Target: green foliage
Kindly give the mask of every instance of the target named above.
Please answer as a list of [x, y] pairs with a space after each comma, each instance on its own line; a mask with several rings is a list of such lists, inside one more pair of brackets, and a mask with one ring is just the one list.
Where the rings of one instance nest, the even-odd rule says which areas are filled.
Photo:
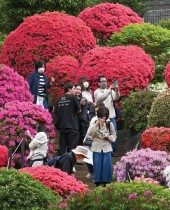
[[138, 209], [143, 210], [168, 210], [170, 203], [170, 191], [165, 189], [161, 186], [153, 184], [149, 184], [142, 182], [134, 182], [128, 183], [113, 183], [109, 185], [105, 188], [99, 187], [93, 191], [85, 193], [84, 196], [80, 195], [75, 195], [68, 203], [68, 208], [66, 209], [73, 210], [77, 209], [82, 210], [88, 210], [86, 209], [95, 210], [134, 210]]
[[156, 69], [155, 73], [154, 82], [160, 82], [164, 80], [164, 79], [163, 75], [162, 75], [166, 65], [170, 58], [170, 30], [163, 28], [160, 26], [156, 26], [149, 23], [146, 23], [142, 24], [131, 24], [127, 26], [122, 29], [121, 33], [114, 33], [108, 41], [108, 45], [114, 47], [112, 46], [123, 45], [135, 45], [144, 49], [146, 53], [148, 53], [152, 58], [155, 62]]
[[6, 35], [0, 32], [0, 54], [1, 52], [1, 48], [6, 37]]
[[4, 169], [0, 170], [0, 209], [3, 210], [46, 210], [49, 205], [59, 201], [59, 196], [55, 196], [52, 191], [52, 190], [47, 188], [39, 182], [38, 181], [34, 181], [32, 177], [29, 175], [25, 173], [20, 173], [16, 170], [12, 169], [9, 170]]
[[162, 19], [159, 23], [158, 25], [162, 27], [170, 30], [170, 18], [166, 18], [168, 19]]
[[158, 95], [154, 101], [151, 108], [148, 118], [148, 127], [170, 127], [170, 91], [166, 91], [168, 92], [163, 92]]
[[157, 95], [155, 92], [147, 91], [140, 91], [136, 92], [132, 92], [129, 96], [125, 98], [120, 101], [120, 104], [122, 108], [122, 112], [123, 114], [122, 119], [124, 120], [125, 126], [125, 127], [134, 129], [135, 130], [139, 132], [140, 131], [141, 132], [145, 130], [147, 126], [147, 117], [149, 113], [153, 100]]

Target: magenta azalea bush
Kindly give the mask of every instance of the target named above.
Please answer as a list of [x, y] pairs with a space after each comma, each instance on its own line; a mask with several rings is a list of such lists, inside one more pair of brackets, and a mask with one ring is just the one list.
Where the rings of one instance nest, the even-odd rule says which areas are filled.
[[62, 13], [58, 12], [47, 12], [40, 14], [36, 14], [30, 17], [26, 18], [22, 24], [14, 31], [8, 35], [3, 44], [2, 49], [1, 63], [5, 64], [12, 67], [22, 75], [26, 77], [34, 70], [34, 61], [41, 59], [45, 60], [47, 62], [52, 58], [58, 55], [70, 55], [80, 60], [85, 53], [96, 46], [95, 38], [90, 28], [79, 18]]
[[46, 65], [47, 68], [46, 73], [49, 77], [54, 77], [55, 81], [54, 85], [50, 88], [50, 94], [52, 97], [54, 101], [60, 96], [64, 93], [64, 84], [69, 81], [73, 82], [74, 81], [79, 68], [79, 64], [78, 60], [70, 56], [57, 56], [49, 61]]
[[103, 3], [99, 4], [94, 6], [95, 7], [89, 8], [89, 7], [82, 11], [79, 16], [87, 25], [87, 26], [91, 27], [92, 31], [93, 31], [96, 38], [103, 42], [106, 38], [110, 37], [114, 32], [120, 32], [123, 27], [128, 25], [132, 23], [142, 23], [144, 22], [142, 18], [136, 13], [128, 7], [120, 4], [108, 3]]
[[5, 146], [0, 145], [0, 169], [7, 166], [8, 160], [8, 148]]
[[39, 166], [37, 167], [29, 167], [22, 169], [20, 169], [20, 172], [25, 172], [30, 174], [34, 179], [39, 181], [43, 183], [42, 184], [55, 191], [55, 193], [59, 193], [61, 196], [65, 196], [70, 194], [77, 193], [85, 192], [86, 191], [86, 187], [85, 186], [81, 181], [77, 181], [75, 177], [73, 176], [68, 175], [67, 173], [63, 172], [59, 169], [47, 166]]
[[[4, 108], [0, 108], [0, 144], [3, 145], [7, 146], [8, 148], [12, 148], [14, 152], [14, 150], [20, 142], [21, 140], [21, 134], [22, 130], [30, 130], [31, 134], [35, 137], [35, 130], [34, 126], [35, 120], [36, 119], [40, 118], [47, 122], [46, 127], [46, 131], [49, 138], [49, 152], [51, 152], [54, 148], [54, 139], [55, 135], [56, 135], [54, 126], [52, 123], [52, 118], [50, 113], [46, 110], [41, 107], [31, 103], [32, 102], [24, 102], [14, 101], [5, 104]], [[20, 156], [21, 158], [20, 150], [18, 150], [13, 159], [15, 163], [20, 162]], [[30, 144], [30, 138], [27, 136], [25, 136], [26, 146], [26, 153], [25, 151], [26, 156], [27, 156], [29, 152], [28, 147], [29, 142]]]
[[118, 80], [120, 88], [121, 96], [125, 96], [129, 95], [132, 90], [145, 88], [150, 82], [153, 78], [154, 74], [154, 63], [151, 57], [147, 54], [141, 48], [134, 46], [118, 46], [113, 48], [107, 47], [100, 47], [93, 49], [86, 53], [82, 60], [82, 64], [77, 74], [77, 79], [86, 75], [87, 78], [91, 85], [92, 90], [95, 90], [98, 86], [97, 78], [101, 75], [105, 75], [108, 80], [108, 82], [111, 84], [115, 78]]
[[170, 86], [170, 62], [169, 62], [166, 67], [164, 74], [166, 82], [169, 88]]
[[33, 101], [33, 97], [30, 92], [29, 89], [28, 83], [26, 82], [22, 76], [21, 76], [16, 72], [14, 72], [14, 70], [4, 65], [0, 65], [0, 107], [3, 107], [5, 103], [12, 101], [17, 100], [21, 102], [28, 101]]
[[164, 169], [169, 165], [170, 161], [170, 155], [163, 151], [154, 151], [148, 148], [146, 149], [136, 150], [126, 153], [126, 155], [122, 157], [120, 161], [116, 163], [114, 167], [113, 172], [116, 177], [117, 181], [121, 181], [121, 182], [125, 181], [126, 171], [126, 163], [130, 163], [131, 166], [130, 171], [130, 176], [132, 180], [136, 177], [140, 177], [143, 176], [146, 178], [152, 178], [156, 181], [163, 183], [165, 182], [165, 177], [164, 179], [163, 173]]

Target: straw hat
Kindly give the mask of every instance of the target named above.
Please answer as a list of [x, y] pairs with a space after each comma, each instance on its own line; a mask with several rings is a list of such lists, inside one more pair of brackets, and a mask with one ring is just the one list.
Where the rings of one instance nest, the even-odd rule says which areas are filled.
[[39, 132], [35, 135], [34, 140], [35, 138], [38, 143], [43, 143], [48, 142], [48, 140], [47, 136], [45, 132]]
[[85, 147], [81, 146], [77, 146], [76, 148], [71, 151], [76, 154], [82, 155], [86, 158], [90, 158], [88, 156], [88, 149]]

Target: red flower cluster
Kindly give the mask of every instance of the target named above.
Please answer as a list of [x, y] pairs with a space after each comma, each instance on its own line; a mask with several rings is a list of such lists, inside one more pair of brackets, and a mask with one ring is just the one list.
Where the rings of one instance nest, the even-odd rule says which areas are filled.
[[8, 160], [8, 148], [5, 146], [0, 145], [0, 168], [5, 167], [7, 166]]
[[28, 83], [26, 82], [22, 76], [21, 76], [16, 72], [14, 72], [14, 70], [4, 65], [0, 66], [0, 107], [3, 107], [5, 103], [12, 101], [17, 100], [21, 102], [26, 101], [32, 101], [33, 103], [33, 97], [30, 92], [29, 89]]
[[64, 84], [69, 81], [71, 82], [75, 81], [75, 79], [79, 66], [79, 62], [74, 58], [70, 56], [64, 56], [60, 57], [56, 57], [50, 60], [46, 65], [47, 69], [46, 74], [50, 77], [54, 77], [55, 79], [55, 83], [50, 89], [50, 94], [54, 100], [56, 99], [64, 93]]
[[91, 84], [90, 89], [95, 90], [98, 86], [97, 80], [98, 76], [105, 75], [107, 78], [109, 83], [111, 84], [115, 78], [119, 83], [121, 95], [124, 96], [129, 95], [132, 90], [137, 89], [142, 89], [146, 87], [150, 82], [153, 78], [154, 72], [154, 63], [150, 56], [144, 52], [141, 48], [134, 46], [119, 46], [112, 48], [106, 47], [102, 47], [93, 49], [86, 53], [82, 60], [82, 64], [76, 78], [79, 78], [86, 75], [87, 79]]
[[130, 24], [131, 23], [144, 23], [143, 19], [139, 17], [137, 13], [133, 12], [130, 8], [120, 4], [108, 3], [101, 3], [91, 8], [87, 8], [81, 12], [79, 16], [87, 25], [91, 27], [93, 32], [94, 32], [95, 37], [101, 40], [104, 40], [109, 37], [115, 32], [120, 32], [123, 27]]
[[170, 62], [169, 62], [166, 67], [164, 74], [166, 82], [169, 88], [170, 86]]
[[34, 179], [39, 181], [43, 183], [42, 184], [53, 190], [63, 196], [70, 195], [68, 194], [84, 192], [86, 191], [86, 189], [84, 185], [81, 181], [77, 181], [75, 177], [73, 176], [68, 175], [67, 173], [63, 172], [59, 169], [47, 166], [39, 166], [37, 167], [29, 167], [22, 169], [20, 169], [20, 172], [26, 172], [30, 174]]
[[47, 12], [40, 14], [36, 14], [30, 17], [26, 18], [22, 24], [14, 31], [10, 33], [7, 37], [2, 48], [1, 63], [14, 67], [20, 74], [24, 76], [28, 76], [34, 69], [34, 61], [41, 59], [47, 61], [51, 58], [53, 58], [58, 55], [70, 55], [78, 59], [79, 59], [88, 51], [96, 46], [96, 42], [92, 32], [90, 28], [80, 19], [76, 17], [70, 16], [66, 14], [58, 12]]
[[145, 148], [149, 147], [150, 148], [153, 150], [160, 150], [165, 151], [169, 153], [170, 151], [170, 128], [160, 127], [152, 127], [154, 128], [150, 128], [144, 131], [142, 135], [142, 147]]

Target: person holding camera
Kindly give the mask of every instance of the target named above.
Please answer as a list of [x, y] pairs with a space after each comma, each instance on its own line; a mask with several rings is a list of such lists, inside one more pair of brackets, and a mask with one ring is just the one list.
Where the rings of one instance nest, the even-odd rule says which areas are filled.
[[91, 136], [93, 141], [92, 144], [91, 149], [93, 152], [93, 158], [94, 178], [94, 183], [98, 186], [102, 184], [105, 186], [106, 184], [111, 182], [112, 180], [112, 156], [111, 158], [112, 147], [111, 143], [115, 141], [116, 137], [116, 133], [113, 124], [108, 121], [109, 115], [109, 109], [105, 107], [100, 107], [97, 111], [97, 118], [96, 122], [91, 125], [90, 126], [88, 130], [87, 135]]
[[[114, 126], [116, 133], [117, 131], [117, 126], [115, 117], [116, 117], [114, 102], [118, 100], [120, 96], [119, 87], [117, 80], [114, 81], [113, 84], [108, 87], [107, 82], [107, 80], [105, 76], [99, 76], [97, 81], [98, 81], [99, 88], [95, 90], [94, 94], [95, 102], [96, 103], [103, 102], [105, 105], [109, 110], [109, 116], [110, 120]], [[112, 148], [113, 150], [112, 155], [113, 157], [116, 151], [116, 140], [113, 144], [112, 142]]]

